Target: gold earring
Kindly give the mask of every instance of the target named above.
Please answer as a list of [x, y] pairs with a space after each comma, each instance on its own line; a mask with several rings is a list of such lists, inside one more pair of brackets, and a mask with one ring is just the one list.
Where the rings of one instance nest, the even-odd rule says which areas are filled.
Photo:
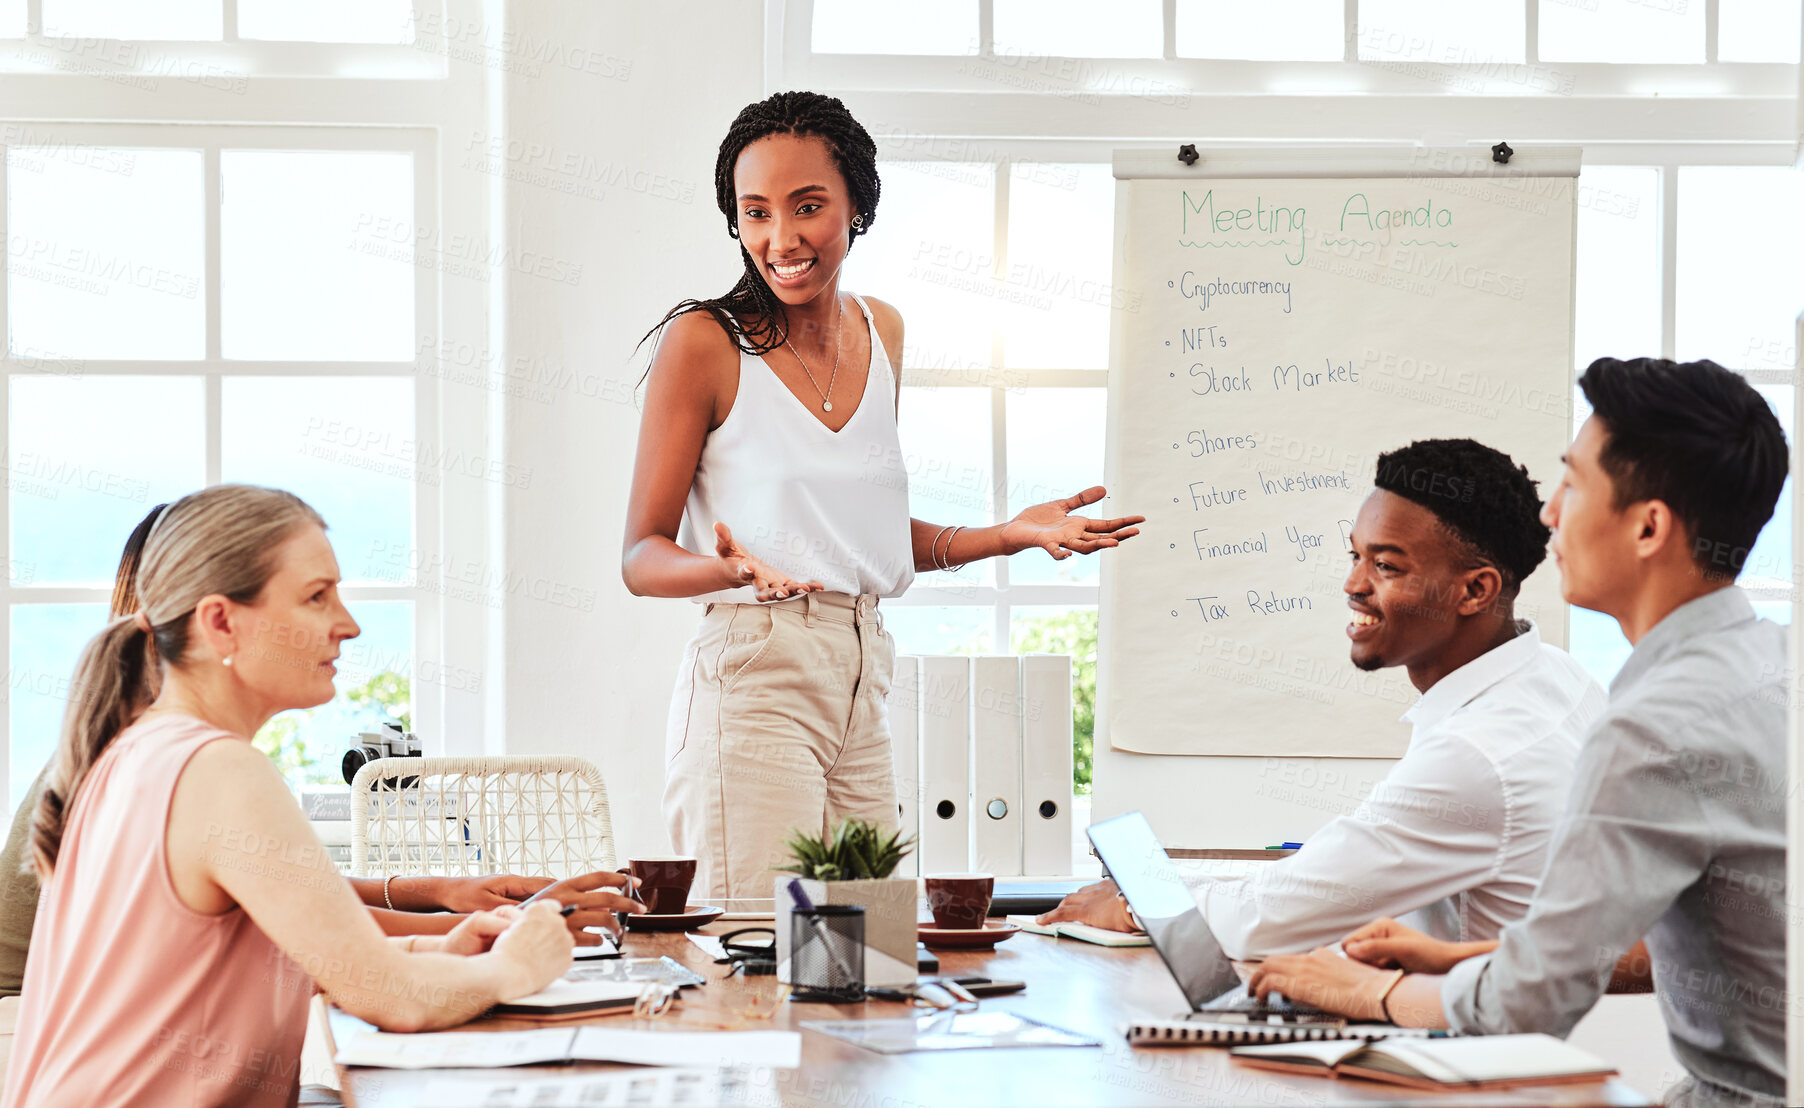
[[862, 214], [856, 214], [851, 222], [853, 227], [862, 230], [864, 225], [864, 218]]

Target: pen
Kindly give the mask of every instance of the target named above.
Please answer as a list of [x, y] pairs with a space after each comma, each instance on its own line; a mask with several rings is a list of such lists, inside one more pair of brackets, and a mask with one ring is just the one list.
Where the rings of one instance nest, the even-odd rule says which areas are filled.
[[[814, 915], [809, 922], [819, 936], [836, 969], [844, 980], [848, 982], [853, 980], [854, 976], [849, 966], [847, 966], [833, 942], [824, 918]], [[811, 913], [815, 911], [815, 907], [800, 883], [799, 878], [792, 878], [788, 887], [796, 908], [801, 911]]]

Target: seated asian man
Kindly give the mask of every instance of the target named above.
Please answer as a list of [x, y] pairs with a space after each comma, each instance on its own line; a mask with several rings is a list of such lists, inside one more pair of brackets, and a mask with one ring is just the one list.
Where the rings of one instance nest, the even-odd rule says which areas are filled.
[[1610, 983], [1620, 957], [1643, 939], [1671, 1046], [1688, 1075], [1666, 1094], [1666, 1104], [1777, 1106], [1785, 1096], [1787, 715], [1790, 703], [1784, 630], [1756, 617], [1747, 595], [1733, 584], [1781, 492], [1788, 468], [1784, 433], [1768, 405], [1743, 378], [1710, 362], [1599, 359], [1578, 381], [1594, 411], [1569, 447], [1563, 481], [1545, 509], [1567, 601], [1614, 616], [1634, 650], [1612, 684], [1609, 709], [1585, 741], [1540, 887], [1525, 918], [1507, 927], [1495, 944], [1447, 944], [1380, 919], [1334, 947], [1268, 960], [1253, 979], [1261, 995], [1272, 990], [1353, 1016], [1474, 1033], [1569, 1032]]
[[[1543, 561], [1548, 537], [1534, 480], [1505, 454], [1469, 439], [1423, 441], [1378, 457], [1375, 489], [1361, 506], [1350, 539], [1351, 566], [1343, 587], [1353, 615], [1347, 627], [1353, 664], [1364, 671], [1402, 665], [1422, 696], [1402, 717], [1414, 727], [1407, 752], [1354, 811], [1331, 820], [1292, 856], [1264, 865], [1245, 881], [1209, 881], [1193, 888], [1207, 923], [1230, 958], [1256, 958], [1330, 942], [1375, 914], [1413, 914], [1411, 921], [1433, 936], [1454, 940], [1492, 938], [1527, 911], [1569, 784], [1581, 737], [1604, 708], [1604, 692], [1567, 653], [1542, 642], [1533, 621], [1516, 619], [1513, 606], [1522, 581]], [[1117, 930], [1135, 929], [1112, 882], [1074, 892], [1042, 921], [1074, 920]]]

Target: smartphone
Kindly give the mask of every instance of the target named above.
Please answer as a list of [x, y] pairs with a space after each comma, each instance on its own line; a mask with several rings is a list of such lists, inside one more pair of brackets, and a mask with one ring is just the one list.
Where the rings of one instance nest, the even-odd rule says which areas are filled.
[[980, 976], [963, 976], [950, 979], [966, 989], [972, 996], [979, 997], [1007, 994], [1024, 991], [1027, 987], [1025, 981], [995, 980]]

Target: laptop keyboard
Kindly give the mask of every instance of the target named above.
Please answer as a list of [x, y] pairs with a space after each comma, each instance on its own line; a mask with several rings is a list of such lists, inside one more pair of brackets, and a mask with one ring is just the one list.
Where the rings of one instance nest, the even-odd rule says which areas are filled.
[[1237, 986], [1207, 1002], [1194, 1014], [1194, 1018], [1203, 1018], [1228, 1013], [1257, 1017], [1269, 1015], [1291, 1017], [1327, 1014], [1322, 1009], [1289, 999], [1278, 993], [1273, 993], [1263, 1000], [1249, 993], [1244, 986]]

